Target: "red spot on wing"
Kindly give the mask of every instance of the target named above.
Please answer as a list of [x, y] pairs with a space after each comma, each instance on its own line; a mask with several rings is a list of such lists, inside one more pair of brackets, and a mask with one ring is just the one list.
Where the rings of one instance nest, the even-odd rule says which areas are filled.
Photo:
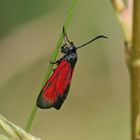
[[71, 67], [70, 62], [69, 64], [66, 60], [62, 60], [59, 64], [56, 69], [51, 76], [42, 90], [43, 96], [46, 101], [46, 102], [50, 102], [48, 103], [53, 105], [52, 106], [57, 102], [58, 98], [58, 96], [63, 96], [64, 93], [67, 87], [70, 85], [72, 76], [73, 70]]
[[56, 85], [57, 93], [58, 95], [62, 95], [64, 92], [68, 84], [70, 84], [71, 81], [72, 71], [71, 67], [69, 63], [66, 64], [68, 65], [65, 65], [59, 74], [58, 77]]

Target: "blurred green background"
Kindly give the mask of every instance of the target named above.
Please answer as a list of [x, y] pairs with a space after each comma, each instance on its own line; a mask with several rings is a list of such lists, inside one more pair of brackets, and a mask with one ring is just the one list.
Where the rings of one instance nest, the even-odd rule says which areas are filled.
[[[121, 30], [111, 4], [109, 0], [81, 0], [78, 4], [68, 31], [69, 38], [77, 45], [81, 44], [100, 34], [103, 34], [109, 37], [107, 40], [101, 39], [78, 51], [78, 61], [75, 70], [70, 91], [68, 96], [61, 109], [58, 111], [54, 109], [44, 110], [39, 110], [33, 123], [31, 133], [45, 140], [96, 140], [130, 140], [130, 107], [129, 84], [129, 79], [125, 61], [124, 49]], [[49, 59], [55, 47], [63, 26], [68, 10], [71, 5], [71, 0], [67, 1], [63, 0], [56, 1], [52, 0], [7, 0], [3, 1], [1, 0], [0, 3], [0, 81], [0, 113], [8, 119], [18, 125], [24, 128], [36, 99], [41, 88], [41, 84], [48, 67]]]

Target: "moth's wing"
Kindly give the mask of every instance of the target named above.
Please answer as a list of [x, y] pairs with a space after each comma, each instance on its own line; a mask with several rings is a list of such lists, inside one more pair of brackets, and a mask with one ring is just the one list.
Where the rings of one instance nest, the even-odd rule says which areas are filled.
[[66, 98], [69, 91], [70, 86], [72, 78], [73, 70], [73, 68], [72, 68], [70, 63], [67, 62], [67, 63], [61, 70], [60, 74], [58, 75], [58, 79], [56, 83], [56, 89], [57, 93], [56, 91], [57, 99], [55, 103], [54, 106], [56, 109], [60, 109], [61, 106]]
[[61, 60], [61, 61], [49, 79], [46, 83], [44, 87], [42, 89], [38, 97], [37, 102], [37, 106], [41, 108], [49, 108], [54, 107], [59, 110], [66, 97], [68, 93], [71, 81], [73, 70], [71, 67], [70, 63], [68, 62], [64, 59], [65, 60]]

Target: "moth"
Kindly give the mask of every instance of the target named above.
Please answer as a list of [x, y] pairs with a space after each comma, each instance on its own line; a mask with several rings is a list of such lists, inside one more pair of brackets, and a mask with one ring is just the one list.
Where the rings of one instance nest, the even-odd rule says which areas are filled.
[[63, 53], [64, 54], [62, 58], [61, 58], [55, 62], [49, 62], [52, 64], [57, 64], [57, 65], [56, 69], [55, 69], [47, 82], [46, 82], [39, 95], [36, 103], [39, 108], [44, 109], [50, 108], [53, 107], [56, 109], [60, 109], [67, 96], [70, 89], [71, 82], [72, 80], [72, 76], [74, 71], [75, 65], [77, 61], [77, 50], [89, 44], [97, 39], [102, 38], [107, 38], [106, 36], [102, 35], [100, 35], [85, 43], [77, 47], [75, 46], [73, 42], [70, 41], [65, 31], [64, 26], [63, 28], [63, 32], [65, 44], [61, 46], [61, 53]]

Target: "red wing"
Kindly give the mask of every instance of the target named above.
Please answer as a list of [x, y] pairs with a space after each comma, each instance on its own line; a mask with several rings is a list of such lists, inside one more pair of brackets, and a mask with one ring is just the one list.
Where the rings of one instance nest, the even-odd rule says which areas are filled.
[[69, 90], [69, 88], [71, 81], [73, 70], [71, 67], [70, 62], [69, 64], [66, 60], [62, 60], [59, 64], [54, 72], [43, 88], [38, 98], [38, 103], [37, 105], [42, 108], [45, 108], [56, 107], [54, 108], [59, 109], [64, 101], [66, 97]]

